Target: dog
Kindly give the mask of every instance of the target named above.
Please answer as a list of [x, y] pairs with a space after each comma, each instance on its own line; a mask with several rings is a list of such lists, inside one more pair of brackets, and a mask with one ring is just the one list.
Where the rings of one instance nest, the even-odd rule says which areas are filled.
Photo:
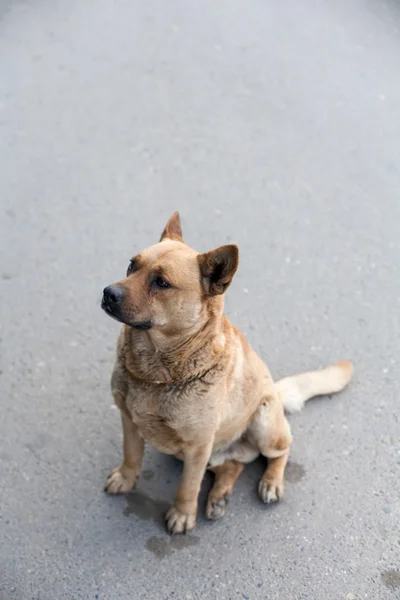
[[195, 527], [200, 486], [207, 468], [216, 475], [207, 501], [206, 514], [208, 520], [223, 517], [229, 495], [245, 464], [254, 460], [261, 454], [268, 459], [267, 467], [259, 483], [258, 496], [266, 504], [281, 500], [284, 490], [284, 474], [293, 437], [284, 412], [299, 411], [310, 397], [338, 392], [348, 384], [352, 375], [352, 364], [346, 360], [321, 370], [288, 377], [274, 383], [268, 369], [239, 330], [230, 323], [224, 312], [224, 296], [238, 268], [239, 254], [237, 246], [230, 244], [202, 254], [187, 246], [183, 240], [179, 213], [173, 213], [158, 242], [131, 259], [124, 279], [104, 288], [101, 308], [109, 315], [123, 324], [117, 343], [116, 360], [111, 380], [112, 394], [121, 414], [123, 437], [123, 461], [107, 478], [105, 489], [109, 494], [129, 493], [140, 473], [145, 441], [161, 452], [175, 456], [183, 461], [183, 472], [173, 505], [166, 514], [166, 528], [172, 534], [185, 533]]

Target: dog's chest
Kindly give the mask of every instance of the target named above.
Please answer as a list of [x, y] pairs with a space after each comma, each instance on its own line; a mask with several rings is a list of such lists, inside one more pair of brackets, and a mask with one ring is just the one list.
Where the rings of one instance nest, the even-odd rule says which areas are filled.
[[186, 388], [140, 384], [131, 384], [126, 399], [126, 405], [135, 423], [138, 427], [142, 437], [160, 451], [169, 454], [179, 454], [186, 443], [191, 441], [197, 435], [204, 419], [202, 412], [195, 409], [191, 404], [191, 396]]

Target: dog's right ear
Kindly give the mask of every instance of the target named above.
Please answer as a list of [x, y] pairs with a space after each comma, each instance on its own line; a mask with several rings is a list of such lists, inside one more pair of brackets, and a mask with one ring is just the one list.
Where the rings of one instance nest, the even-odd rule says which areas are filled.
[[183, 242], [181, 223], [179, 213], [176, 211], [171, 217], [168, 222], [161, 236], [160, 241], [168, 239]]
[[219, 295], [224, 293], [230, 285], [238, 267], [239, 261], [239, 251], [237, 246], [232, 244], [219, 247], [217, 249], [198, 256], [199, 264], [204, 287], [206, 291], [209, 295]]

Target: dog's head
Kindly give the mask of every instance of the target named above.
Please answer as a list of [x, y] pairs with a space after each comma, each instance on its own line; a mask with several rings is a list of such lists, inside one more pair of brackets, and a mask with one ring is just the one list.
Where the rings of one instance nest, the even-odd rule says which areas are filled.
[[238, 267], [238, 248], [234, 245], [226, 245], [201, 255], [183, 242], [179, 213], [175, 213], [168, 222], [161, 236], [160, 242], [147, 248], [131, 259], [124, 279], [105, 288], [103, 292], [102, 307], [107, 314], [121, 322], [140, 330], [155, 328], [162, 329], [166, 332], [181, 332], [195, 330], [206, 316], [208, 307], [216, 303], [229, 286]]

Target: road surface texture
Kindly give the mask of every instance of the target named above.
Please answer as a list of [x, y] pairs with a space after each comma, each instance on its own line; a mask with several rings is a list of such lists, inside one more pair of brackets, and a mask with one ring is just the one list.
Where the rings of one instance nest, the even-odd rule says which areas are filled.
[[[400, 211], [399, 188], [400, 146], [400, 10], [397, 3], [368, 0], [210, 1], [19, 0], [2, 3], [0, 24], [1, 150], [1, 270], [0, 600], [123, 600], [127, 599], [288, 600], [392, 599], [400, 597], [400, 432], [399, 415]], [[108, 388], [119, 325], [101, 313], [101, 289], [123, 275], [131, 255], [156, 240], [173, 210], [180, 209], [187, 241], [203, 252], [231, 240], [240, 244], [241, 266], [227, 297], [227, 312], [269, 364], [275, 378], [350, 357], [356, 368], [353, 384], [338, 397], [316, 400], [291, 420], [295, 440], [288, 470], [285, 499], [279, 506], [267, 508], [256, 498], [256, 485], [264, 466], [261, 460], [248, 467], [238, 482], [225, 519], [211, 524], [203, 518], [204, 501], [212, 479], [204, 478], [198, 527], [189, 536], [170, 538], [163, 529], [162, 516], [173, 497], [182, 466], [174, 459], [146, 449], [144, 471], [135, 491], [127, 497], [107, 497], [102, 490], [105, 478], [121, 457], [121, 425]]]

